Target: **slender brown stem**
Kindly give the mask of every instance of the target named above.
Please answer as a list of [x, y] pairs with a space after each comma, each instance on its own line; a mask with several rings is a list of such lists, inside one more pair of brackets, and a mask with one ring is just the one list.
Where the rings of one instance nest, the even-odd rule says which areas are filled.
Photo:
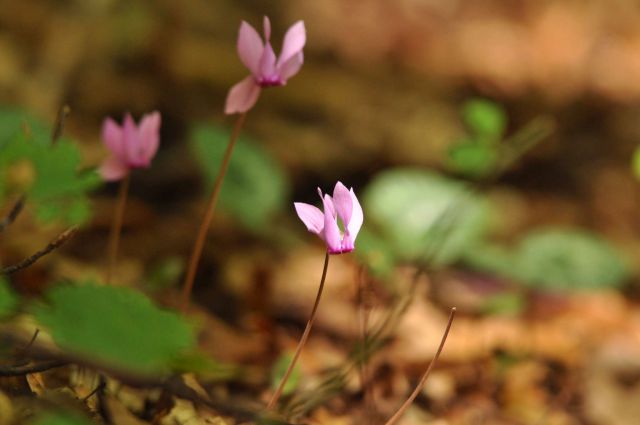
[[75, 234], [78, 228], [74, 227], [71, 227], [60, 234], [45, 247], [18, 263], [7, 267], [0, 270], [0, 275], [9, 275], [30, 266], [42, 257], [50, 253], [64, 244]]
[[22, 210], [26, 202], [26, 198], [23, 194], [14, 204], [6, 216], [0, 220], [0, 233], [7, 227], [14, 222]]
[[267, 405], [267, 409], [272, 409], [275, 405], [280, 397], [289, 378], [306, 343], [315, 320], [317, 311], [323, 290], [328, 268], [329, 258], [329, 254], [327, 250], [325, 258], [321, 280], [314, 304], [309, 318], [302, 336], [299, 342], [293, 357], [284, 375], [275, 392]]
[[110, 234], [108, 252], [108, 265], [106, 279], [106, 283], [110, 284], [116, 265], [121, 232], [124, 214], [130, 182], [130, 177], [128, 173], [121, 182], [120, 184], [116, 208]]
[[451, 309], [447, 325], [436, 354], [423, 375], [412, 393], [406, 401], [401, 406], [395, 414], [387, 421], [385, 425], [391, 425], [396, 424], [401, 417], [412, 403], [420, 392], [428, 378], [433, 368], [437, 362], [442, 351], [450, 330], [456, 311], [456, 307], [451, 308]]
[[209, 227], [214, 216], [216, 206], [224, 178], [228, 168], [234, 147], [246, 118], [246, 111], [238, 117], [233, 130], [227, 147], [206, 208], [205, 214], [199, 228], [196, 239], [189, 262], [181, 296], [181, 303], [180, 307], [182, 312], [187, 312], [189, 305], [189, 301], [198, 265], [201, 257]]

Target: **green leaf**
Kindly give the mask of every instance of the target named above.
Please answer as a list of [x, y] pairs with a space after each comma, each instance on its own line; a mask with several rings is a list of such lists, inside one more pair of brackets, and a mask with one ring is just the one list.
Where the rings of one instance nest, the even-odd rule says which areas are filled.
[[525, 299], [522, 294], [514, 293], [502, 293], [488, 297], [483, 303], [482, 308], [483, 313], [493, 315], [515, 316], [521, 313], [525, 307]]
[[625, 263], [615, 249], [604, 240], [590, 233], [565, 229], [547, 229], [533, 232], [524, 238], [519, 245], [515, 267], [517, 274], [524, 283], [537, 288], [560, 290], [581, 290], [611, 287], [618, 287], [623, 284], [629, 273]]
[[369, 227], [365, 226], [359, 233], [357, 239], [357, 248], [355, 252], [361, 262], [365, 264], [374, 275], [381, 277], [389, 277], [393, 271], [397, 259], [388, 243], [382, 237], [371, 231]]
[[0, 277], [0, 318], [6, 317], [14, 312], [19, 303], [19, 298], [12, 289], [6, 279]]
[[437, 265], [448, 264], [458, 259], [462, 253], [477, 242], [484, 234], [488, 226], [490, 211], [488, 201], [473, 193], [462, 183], [431, 172], [418, 169], [401, 169], [388, 170], [378, 175], [366, 189], [363, 199], [367, 228], [372, 226], [401, 260], [416, 260], [429, 261]]
[[[277, 388], [285, 374], [287, 369], [293, 358], [293, 353], [285, 353], [278, 358], [272, 369], [271, 378], [271, 385], [273, 389]], [[301, 373], [298, 364], [293, 369], [283, 389], [282, 394], [285, 395], [291, 394], [298, 387], [301, 377]]]
[[122, 287], [87, 285], [77, 286], [63, 284], [53, 288], [46, 293], [47, 304], [38, 304], [33, 307], [33, 312], [38, 322], [48, 328], [56, 343], [63, 349], [101, 361], [116, 367], [144, 373], [165, 372], [176, 358], [185, 352], [192, 349], [195, 343], [193, 328], [178, 314], [158, 308], [144, 295], [134, 290]]
[[495, 102], [485, 99], [477, 99], [468, 100], [463, 107], [462, 114], [464, 122], [478, 139], [479, 142], [483, 142], [490, 143], [499, 141], [505, 131], [507, 119], [503, 108]]
[[75, 413], [65, 412], [57, 411], [59, 412], [48, 412], [41, 414], [34, 420], [30, 422], [30, 425], [90, 425], [93, 423], [81, 415]]
[[47, 124], [36, 118], [31, 114], [23, 109], [6, 107], [0, 107], [0, 150], [18, 135], [23, 135], [26, 130], [30, 134], [30, 138], [40, 145], [45, 145], [49, 143], [51, 135], [51, 130]]
[[[278, 163], [261, 147], [247, 138], [241, 136], [236, 144], [220, 195], [220, 201], [221, 207], [239, 219], [244, 225], [253, 230], [257, 230], [266, 225], [271, 217], [280, 210], [287, 201], [289, 189], [287, 180]], [[199, 163], [208, 184], [208, 191], [212, 187], [219, 170], [229, 139], [229, 133], [217, 127], [210, 125], [198, 125], [193, 130], [191, 136], [191, 148]]]
[[495, 169], [498, 159], [498, 152], [494, 147], [474, 142], [466, 141], [452, 147], [449, 151], [449, 159], [448, 157], [449, 166], [455, 171], [471, 177], [480, 177], [485, 176]]

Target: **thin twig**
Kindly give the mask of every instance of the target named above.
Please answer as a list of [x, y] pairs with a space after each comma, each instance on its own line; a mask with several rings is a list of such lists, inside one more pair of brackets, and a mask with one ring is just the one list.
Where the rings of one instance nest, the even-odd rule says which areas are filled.
[[51, 140], [52, 144], [55, 144], [59, 140], [63, 133], [65, 121], [67, 117], [71, 111], [70, 107], [68, 105], [64, 105], [59, 111], [57, 116], [55, 125], [52, 131]]
[[237, 120], [231, 135], [217, 176], [207, 206], [203, 219], [200, 225], [188, 266], [181, 296], [181, 311], [184, 313], [188, 310], [190, 297], [197, 269], [202, 253], [209, 228], [214, 215], [217, 202], [222, 186], [223, 181], [229, 165], [233, 150], [245, 120], [246, 116], [246, 112], [240, 115]]
[[92, 396], [105, 389], [106, 387], [106, 382], [103, 377], [100, 377], [100, 381], [96, 387], [87, 395], [81, 399], [83, 402], [87, 402]]
[[267, 405], [267, 410], [272, 409], [275, 405], [280, 397], [288, 380], [305, 345], [310, 334], [311, 329], [315, 320], [317, 311], [323, 290], [327, 273], [330, 255], [327, 250], [325, 258], [322, 275], [319, 287], [313, 307], [305, 329], [296, 349], [293, 357], [284, 375], [272, 397]]
[[23, 194], [18, 199], [14, 204], [9, 212], [0, 222], [0, 233], [11, 224], [13, 223], [22, 210], [25, 204], [26, 198]]
[[422, 389], [432, 370], [439, 358], [444, 346], [450, 330], [457, 309], [453, 307], [450, 312], [449, 319], [444, 333], [437, 351], [433, 359], [412, 393], [406, 401], [401, 406], [395, 414], [387, 421], [385, 425], [392, 425], [397, 423], [398, 421], [415, 399]]
[[0, 377], [5, 377], [22, 376], [35, 373], [44, 372], [56, 368], [65, 366], [69, 364], [67, 361], [54, 359], [52, 360], [46, 360], [35, 363], [30, 363], [22, 365], [0, 366]]
[[110, 284], [116, 264], [122, 226], [130, 182], [130, 176], [128, 173], [121, 182], [119, 187], [118, 198], [109, 240], [108, 255], [108, 262], [106, 278], [106, 283]]
[[60, 234], [45, 247], [18, 263], [2, 269], [0, 274], [7, 275], [14, 273], [30, 266], [42, 257], [50, 253], [64, 244], [77, 232], [78, 228], [76, 227], [71, 227]]

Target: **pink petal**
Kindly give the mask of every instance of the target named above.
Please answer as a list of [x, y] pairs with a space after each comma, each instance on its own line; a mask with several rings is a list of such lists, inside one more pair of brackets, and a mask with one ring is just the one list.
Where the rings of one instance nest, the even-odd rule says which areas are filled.
[[295, 208], [298, 215], [309, 231], [318, 235], [322, 232], [324, 225], [324, 216], [322, 212], [317, 207], [304, 203], [294, 203]]
[[325, 242], [330, 253], [341, 253], [341, 234], [336, 220], [331, 212], [332, 207], [333, 204], [329, 195], [325, 195], [323, 200], [324, 206], [324, 226], [322, 235]]
[[259, 66], [261, 57], [262, 57], [264, 48], [263, 43], [258, 33], [251, 25], [244, 21], [242, 21], [239, 31], [237, 46], [238, 55], [243, 63], [253, 74], [257, 76], [259, 72]]
[[116, 181], [121, 179], [129, 173], [129, 169], [125, 163], [115, 156], [111, 156], [105, 160], [99, 169], [99, 173], [105, 181]]
[[125, 157], [121, 159], [129, 165], [133, 164], [138, 165], [139, 161], [140, 140], [139, 139], [138, 129], [131, 115], [127, 113], [124, 119], [122, 128], [123, 138], [123, 145]]
[[333, 202], [336, 211], [343, 223], [346, 228], [349, 224], [351, 218], [352, 212], [352, 199], [349, 191], [342, 183], [338, 181], [334, 187], [333, 198]]
[[259, 67], [259, 74], [261, 78], [265, 78], [269, 79], [276, 75], [276, 56], [270, 43], [268, 41], [264, 48], [262, 56], [260, 60]]
[[297, 73], [298, 73], [303, 64], [303, 53], [301, 52], [295, 55], [286, 62], [279, 66], [277, 72], [282, 82], [286, 84], [286, 81]]
[[103, 123], [102, 130], [102, 139], [104, 143], [113, 155], [122, 157], [124, 154], [124, 147], [123, 143], [122, 130], [116, 122], [110, 118], [106, 118]]
[[306, 42], [306, 31], [303, 21], [298, 21], [289, 28], [284, 38], [282, 48], [278, 62], [279, 67], [290, 60], [294, 56], [301, 52]]
[[271, 24], [269, 19], [266, 15], [263, 18], [263, 29], [266, 43], [267, 42], [269, 42], [271, 33]]
[[155, 111], [151, 113], [144, 115], [141, 120], [138, 129], [140, 144], [140, 154], [141, 156], [140, 161], [149, 164], [157, 152], [159, 145], [159, 134], [161, 122], [161, 116], [159, 112]]
[[319, 193], [320, 198], [324, 205], [326, 211], [326, 207], [329, 207], [329, 211], [334, 218], [336, 217], [336, 213], [332, 199], [329, 196], [329, 203], [325, 204], [325, 196], [322, 192], [322, 191], [318, 186], [317, 191], [318, 195]]
[[248, 76], [240, 82], [233, 86], [230, 90], [227, 97], [225, 105], [225, 114], [243, 113], [251, 109], [255, 104], [259, 96], [261, 89], [259, 85], [255, 81], [254, 76]]
[[352, 201], [352, 212], [350, 220], [347, 227], [348, 233], [351, 241], [355, 242], [355, 240], [363, 223], [363, 211], [361, 206], [352, 188], [350, 194]]

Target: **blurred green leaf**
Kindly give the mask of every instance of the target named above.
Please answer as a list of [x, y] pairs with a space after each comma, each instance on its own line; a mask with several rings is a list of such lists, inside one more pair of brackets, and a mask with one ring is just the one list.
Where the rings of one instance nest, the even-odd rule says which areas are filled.
[[484, 314], [495, 315], [515, 316], [521, 313], [525, 307], [525, 299], [523, 295], [518, 293], [502, 293], [488, 297], [484, 302], [481, 308]]
[[473, 133], [478, 142], [491, 144], [500, 140], [504, 133], [507, 121], [505, 112], [503, 108], [495, 102], [485, 99], [472, 99], [463, 104], [462, 115], [465, 123]]
[[515, 267], [518, 276], [523, 282], [535, 287], [549, 289], [565, 290], [572, 289], [580, 290], [620, 286], [629, 275], [626, 265], [616, 250], [604, 240], [590, 233], [564, 229], [545, 229], [531, 233], [522, 240], [517, 251], [517, 260]]
[[[293, 353], [285, 353], [280, 356], [275, 363], [272, 369], [271, 378], [271, 384], [272, 388], [276, 389], [280, 383], [287, 369], [293, 358]], [[301, 377], [301, 373], [298, 364], [293, 369], [283, 389], [282, 394], [285, 395], [291, 394], [298, 387]]]
[[363, 199], [367, 227], [372, 226], [400, 260], [426, 260], [439, 265], [450, 263], [458, 259], [461, 254], [480, 239], [487, 229], [490, 213], [489, 204], [485, 199], [469, 191], [466, 185], [431, 172], [417, 169], [394, 169], [379, 174], [366, 189]]
[[396, 258], [388, 243], [378, 235], [374, 233], [365, 225], [357, 236], [357, 248], [355, 252], [358, 257], [369, 269], [373, 274], [382, 277], [389, 277], [395, 266]]
[[163, 260], [154, 266], [145, 281], [145, 284], [148, 288], [156, 290], [174, 286], [179, 283], [179, 279], [184, 271], [184, 259], [177, 256], [171, 256]]
[[465, 253], [464, 261], [473, 268], [505, 277], [535, 288], [557, 290], [581, 290], [620, 286], [629, 275], [629, 270], [617, 251], [604, 240], [590, 233], [568, 229], [554, 228], [533, 231], [526, 236], [514, 250], [490, 244], [483, 244]]
[[[239, 219], [244, 225], [253, 230], [257, 230], [266, 225], [271, 217], [281, 209], [286, 202], [289, 190], [288, 182], [280, 166], [266, 151], [246, 137], [241, 136], [236, 144], [230, 164], [223, 185], [220, 196], [221, 207]], [[212, 187], [218, 172], [229, 138], [229, 133], [221, 128], [210, 125], [198, 125], [193, 130], [191, 136], [191, 149], [199, 162], [208, 183], [208, 190]]]
[[456, 171], [468, 176], [475, 177], [482, 177], [492, 172], [497, 164], [498, 158], [498, 152], [494, 147], [470, 141], [466, 141], [455, 145], [449, 151], [449, 159], [448, 157], [449, 166]]
[[51, 136], [51, 130], [49, 126], [26, 111], [18, 108], [6, 107], [0, 107], [0, 149], [4, 148], [3, 147], [17, 136], [22, 134], [26, 131], [30, 134], [30, 138], [38, 145], [44, 145], [48, 144]]
[[0, 318], [5, 317], [13, 313], [18, 305], [19, 299], [15, 292], [12, 289], [6, 279], [0, 277]]
[[158, 308], [144, 295], [130, 288], [88, 284], [79, 286], [63, 284], [54, 287], [46, 293], [47, 303], [34, 305], [33, 312], [37, 321], [48, 328], [56, 343], [62, 348], [92, 358], [98, 359], [108, 364], [121, 368], [145, 373], [165, 372], [176, 358], [194, 347], [195, 339], [192, 327], [178, 314]]
[[38, 415], [36, 419], [30, 422], [30, 425], [90, 425], [93, 423], [86, 418], [75, 413], [56, 411], [58, 412], [48, 412]]

